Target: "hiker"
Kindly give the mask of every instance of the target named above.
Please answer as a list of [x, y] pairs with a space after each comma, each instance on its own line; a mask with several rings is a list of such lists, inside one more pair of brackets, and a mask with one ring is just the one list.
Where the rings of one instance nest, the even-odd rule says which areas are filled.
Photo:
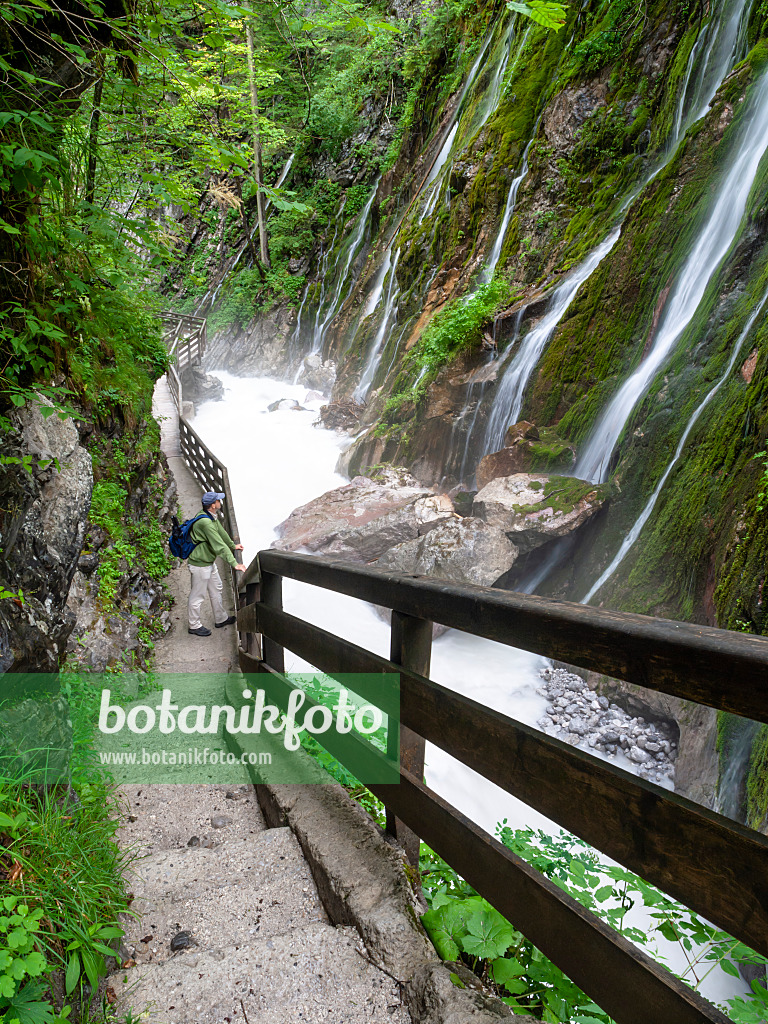
[[237, 617], [227, 615], [222, 599], [222, 581], [214, 559], [220, 555], [226, 562], [239, 571], [245, 571], [245, 565], [237, 562], [232, 551], [243, 551], [243, 545], [235, 543], [215, 517], [221, 508], [225, 495], [217, 492], [206, 492], [202, 497], [203, 514], [190, 529], [190, 537], [196, 544], [188, 559], [191, 576], [191, 586], [188, 604], [189, 633], [198, 636], [211, 636], [211, 631], [202, 624], [200, 614], [206, 593], [210, 599], [213, 611], [215, 628], [221, 628], [235, 622]]

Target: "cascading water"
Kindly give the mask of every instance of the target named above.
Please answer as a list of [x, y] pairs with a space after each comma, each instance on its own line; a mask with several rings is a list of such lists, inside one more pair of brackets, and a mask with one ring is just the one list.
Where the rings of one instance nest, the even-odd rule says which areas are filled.
[[720, 184], [717, 199], [700, 232], [665, 306], [650, 351], [616, 394], [600, 417], [575, 467], [574, 475], [600, 483], [606, 478], [613, 451], [631, 415], [646, 393], [657, 372], [668, 357], [696, 313], [710, 280], [724, 259], [735, 239], [746, 209], [747, 200], [768, 142], [768, 72], [757, 85], [750, 101], [750, 109], [742, 124], [730, 169]]
[[333, 276], [334, 288], [326, 307], [325, 315], [321, 319], [322, 307], [322, 299], [317, 313], [311, 351], [313, 353], [322, 353], [327, 330], [339, 311], [344, 298], [354, 284], [348, 277], [349, 271], [362, 246], [370, 214], [378, 188], [380, 178], [378, 178], [366, 203], [357, 220], [355, 228], [342, 251], [345, 255], [340, 270], [337, 263], [336, 272]]
[[390, 266], [389, 272], [382, 281], [382, 290], [386, 282], [386, 297], [383, 315], [375, 337], [359, 383], [354, 393], [355, 400], [359, 402], [364, 401], [373, 381], [381, 352], [383, 348], [387, 333], [397, 320], [397, 303], [400, 293], [396, 274], [400, 252], [399, 248], [392, 258], [388, 248], [386, 261]]
[[498, 388], [486, 431], [484, 451], [489, 452], [501, 447], [507, 427], [516, 421], [519, 415], [526, 386], [541, 355], [580, 287], [589, 277], [614, 246], [621, 231], [617, 227], [594, 251], [555, 288], [550, 298], [547, 311], [542, 319], [524, 338], [517, 352], [511, 359]]
[[513, 180], [510, 186], [501, 222], [492, 248], [485, 266], [479, 278], [479, 283], [484, 284], [491, 281], [500, 258], [506, 234], [515, 206], [517, 195], [522, 182], [528, 174], [528, 158], [530, 149], [537, 132], [539, 121], [537, 121], [530, 139], [524, 150], [520, 172]]
[[745, 326], [735, 342], [725, 371], [693, 413], [684, 431], [673, 457], [640, 515], [625, 538], [619, 550], [609, 565], [582, 600], [583, 604], [587, 604], [614, 573], [638, 538], [653, 509], [666, 482], [681, 456], [690, 434], [701, 415], [729, 377], [755, 322], [768, 301], [768, 290], [758, 305], [749, 317]]
[[[522, 352], [510, 362], [494, 398], [484, 439], [483, 454], [488, 453], [501, 445], [507, 425], [514, 423], [520, 411], [525, 388], [539, 358], [576, 296], [578, 289], [598, 266], [601, 260], [593, 261], [592, 257], [618, 236], [624, 216], [634, 200], [657, 174], [671, 161], [682, 138], [693, 123], [706, 112], [722, 80], [729, 72], [744, 46], [740, 42], [750, 0], [733, 0], [716, 11], [694, 47], [695, 52], [701, 40], [705, 53], [700, 63], [692, 50], [685, 79], [679, 96], [674, 128], [661, 159], [647, 174], [620, 209], [621, 220], [608, 237], [558, 289], [565, 288], [577, 273], [580, 278], [577, 287], [559, 295], [568, 299], [564, 302], [558, 302], [559, 316], [551, 321], [548, 315], [529, 337], [546, 324], [546, 335], [531, 336], [531, 346], [526, 352], [536, 359], [522, 372]], [[512, 211], [497, 236], [489, 261], [490, 266], [497, 246], [499, 250], [492, 267], [495, 271]], [[515, 191], [512, 201], [513, 205], [520, 183], [513, 182]], [[589, 273], [580, 275], [586, 265], [590, 266]], [[468, 436], [467, 447], [474, 440]], [[603, 255], [610, 251], [612, 243]]]

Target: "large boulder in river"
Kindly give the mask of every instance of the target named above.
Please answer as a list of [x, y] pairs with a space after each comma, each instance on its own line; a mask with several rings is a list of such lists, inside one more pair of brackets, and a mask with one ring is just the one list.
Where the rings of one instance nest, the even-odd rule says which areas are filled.
[[408, 474], [385, 473], [380, 480], [357, 476], [347, 485], [331, 490], [296, 510], [276, 529], [280, 538], [271, 545], [284, 550], [295, 550], [299, 548], [344, 560], [367, 563], [380, 557], [386, 550], [407, 540], [417, 538], [442, 520], [456, 518], [450, 498], [419, 488]]
[[518, 547], [508, 539], [504, 531], [477, 518], [455, 518], [437, 525], [423, 536], [400, 544], [386, 552], [376, 563], [375, 567], [409, 574], [430, 576], [458, 583], [468, 583], [486, 586], [492, 585], [512, 567], [518, 556]]
[[297, 379], [297, 383], [302, 385], [309, 389], [316, 390], [322, 393], [325, 397], [330, 397], [336, 378], [336, 365], [331, 361], [323, 362], [322, 357], [316, 353], [311, 353], [304, 359], [302, 368]]
[[500, 529], [525, 553], [548, 542], [562, 537], [578, 529], [603, 507], [609, 495], [609, 487], [568, 477], [539, 474], [520, 473], [492, 480], [478, 492], [473, 503], [473, 514]]
[[482, 488], [495, 479], [521, 473], [528, 473], [536, 470], [548, 472], [567, 471], [575, 462], [575, 450], [573, 446], [563, 441], [549, 428], [539, 428], [527, 421], [521, 421], [508, 428], [505, 438], [505, 446], [498, 451], [486, 455], [479, 463], [476, 474], [478, 488]]

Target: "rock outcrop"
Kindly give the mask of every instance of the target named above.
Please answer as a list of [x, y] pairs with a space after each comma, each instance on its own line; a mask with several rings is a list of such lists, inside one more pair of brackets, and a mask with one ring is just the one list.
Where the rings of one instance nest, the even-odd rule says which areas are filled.
[[93, 482], [90, 454], [81, 446], [77, 428], [71, 419], [48, 414], [49, 403], [41, 399], [38, 406], [25, 406], [16, 416], [16, 429], [9, 434], [5, 457], [17, 461], [0, 466], [2, 552], [0, 556], [0, 584], [12, 593], [21, 592], [17, 600], [7, 599], [0, 606], [0, 671], [55, 672], [75, 620], [65, 603], [85, 536]]
[[358, 476], [348, 484], [328, 492], [294, 511], [278, 528], [279, 539], [272, 546], [286, 550], [302, 548], [312, 552], [345, 560], [365, 563], [376, 560], [391, 547], [420, 536], [443, 520], [455, 517], [452, 503], [446, 495], [437, 495], [418, 487], [413, 479], [406, 474], [389, 471], [379, 480]]
[[524, 553], [577, 530], [602, 508], [608, 497], [609, 489], [604, 485], [597, 485], [569, 477], [550, 476], [539, 474], [518, 473], [510, 476], [494, 479], [478, 492], [473, 503], [473, 514], [504, 531]]
[[549, 428], [539, 428], [527, 421], [521, 421], [508, 428], [505, 440], [505, 445], [501, 450], [488, 454], [481, 459], [476, 472], [477, 487], [481, 489], [495, 479], [521, 473], [527, 473], [537, 470], [549, 472], [566, 472], [575, 462], [575, 448], [562, 440]]
[[518, 548], [507, 537], [503, 531], [477, 518], [455, 518], [437, 524], [425, 535], [392, 547], [377, 560], [376, 567], [415, 575], [426, 575], [459, 583], [468, 583], [490, 587], [513, 566], [518, 556]]

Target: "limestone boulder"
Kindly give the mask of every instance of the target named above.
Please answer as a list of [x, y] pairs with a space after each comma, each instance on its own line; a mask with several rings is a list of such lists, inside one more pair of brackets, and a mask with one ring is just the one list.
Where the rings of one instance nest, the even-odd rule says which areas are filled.
[[468, 583], [490, 587], [513, 566], [520, 550], [507, 536], [504, 531], [477, 518], [460, 518], [456, 517], [436, 525], [423, 536], [399, 544], [382, 555], [376, 563], [375, 567], [409, 574], [430, 576], [458, 583]]
[[482, 488], [495, 479], [521, 473], [529, 473], [537, 470], [549, 473], [567, 471], [573, 464], [576, 457], [575, 448], [561, 439], [549, 428], [539, 428], [527, 421], [521, 421], [508, 428], [503, 449], [490, 453], [482, 458], [476, 471], [477, 487]]
[[360, 418], [364, 408], [353, 400], [341, 400], [323, 406], [320, 410], [320, 422], [324, 428], [345, 433], [355, 432], [359, 428]]
[[311, 552], [362, 563], [374, 561], [391, 547], [424, 534], [442, 520], [456, 518], [450, 497], [420, 488], [408, 474], [385, 473], [379, 480], [358, 476], [348, 484], [328, 492], [295, 510], [277, 529], [279, 537], [271, 546], [286, 550], [306, 549]]
[[297, 383], [302, 385], [309, 389], [316, 390], [329, 398], [336, 380], [336, 365], [331, 361], [324, 362], [319, 354], [312, 353], [304, 359], [302, 369], [297, 378]]
[[185, 369], [182, 375], [182, 386], [185, 399], [197, 404], [207, 401], [222, 401], [224, 397], [224, 385], [219, 378], [206, 373], [197, 365], [191, 365]]
[[609, 496], [609, 486], [597, 485], [574, 478], [541, 474], [519, 473], [494, 479], [483, 487], [476, 495], [473, 504], [473, 515], [502, 530], [525, 553], [548, 542], [565, 536], [580, 528], [602, 508]]

